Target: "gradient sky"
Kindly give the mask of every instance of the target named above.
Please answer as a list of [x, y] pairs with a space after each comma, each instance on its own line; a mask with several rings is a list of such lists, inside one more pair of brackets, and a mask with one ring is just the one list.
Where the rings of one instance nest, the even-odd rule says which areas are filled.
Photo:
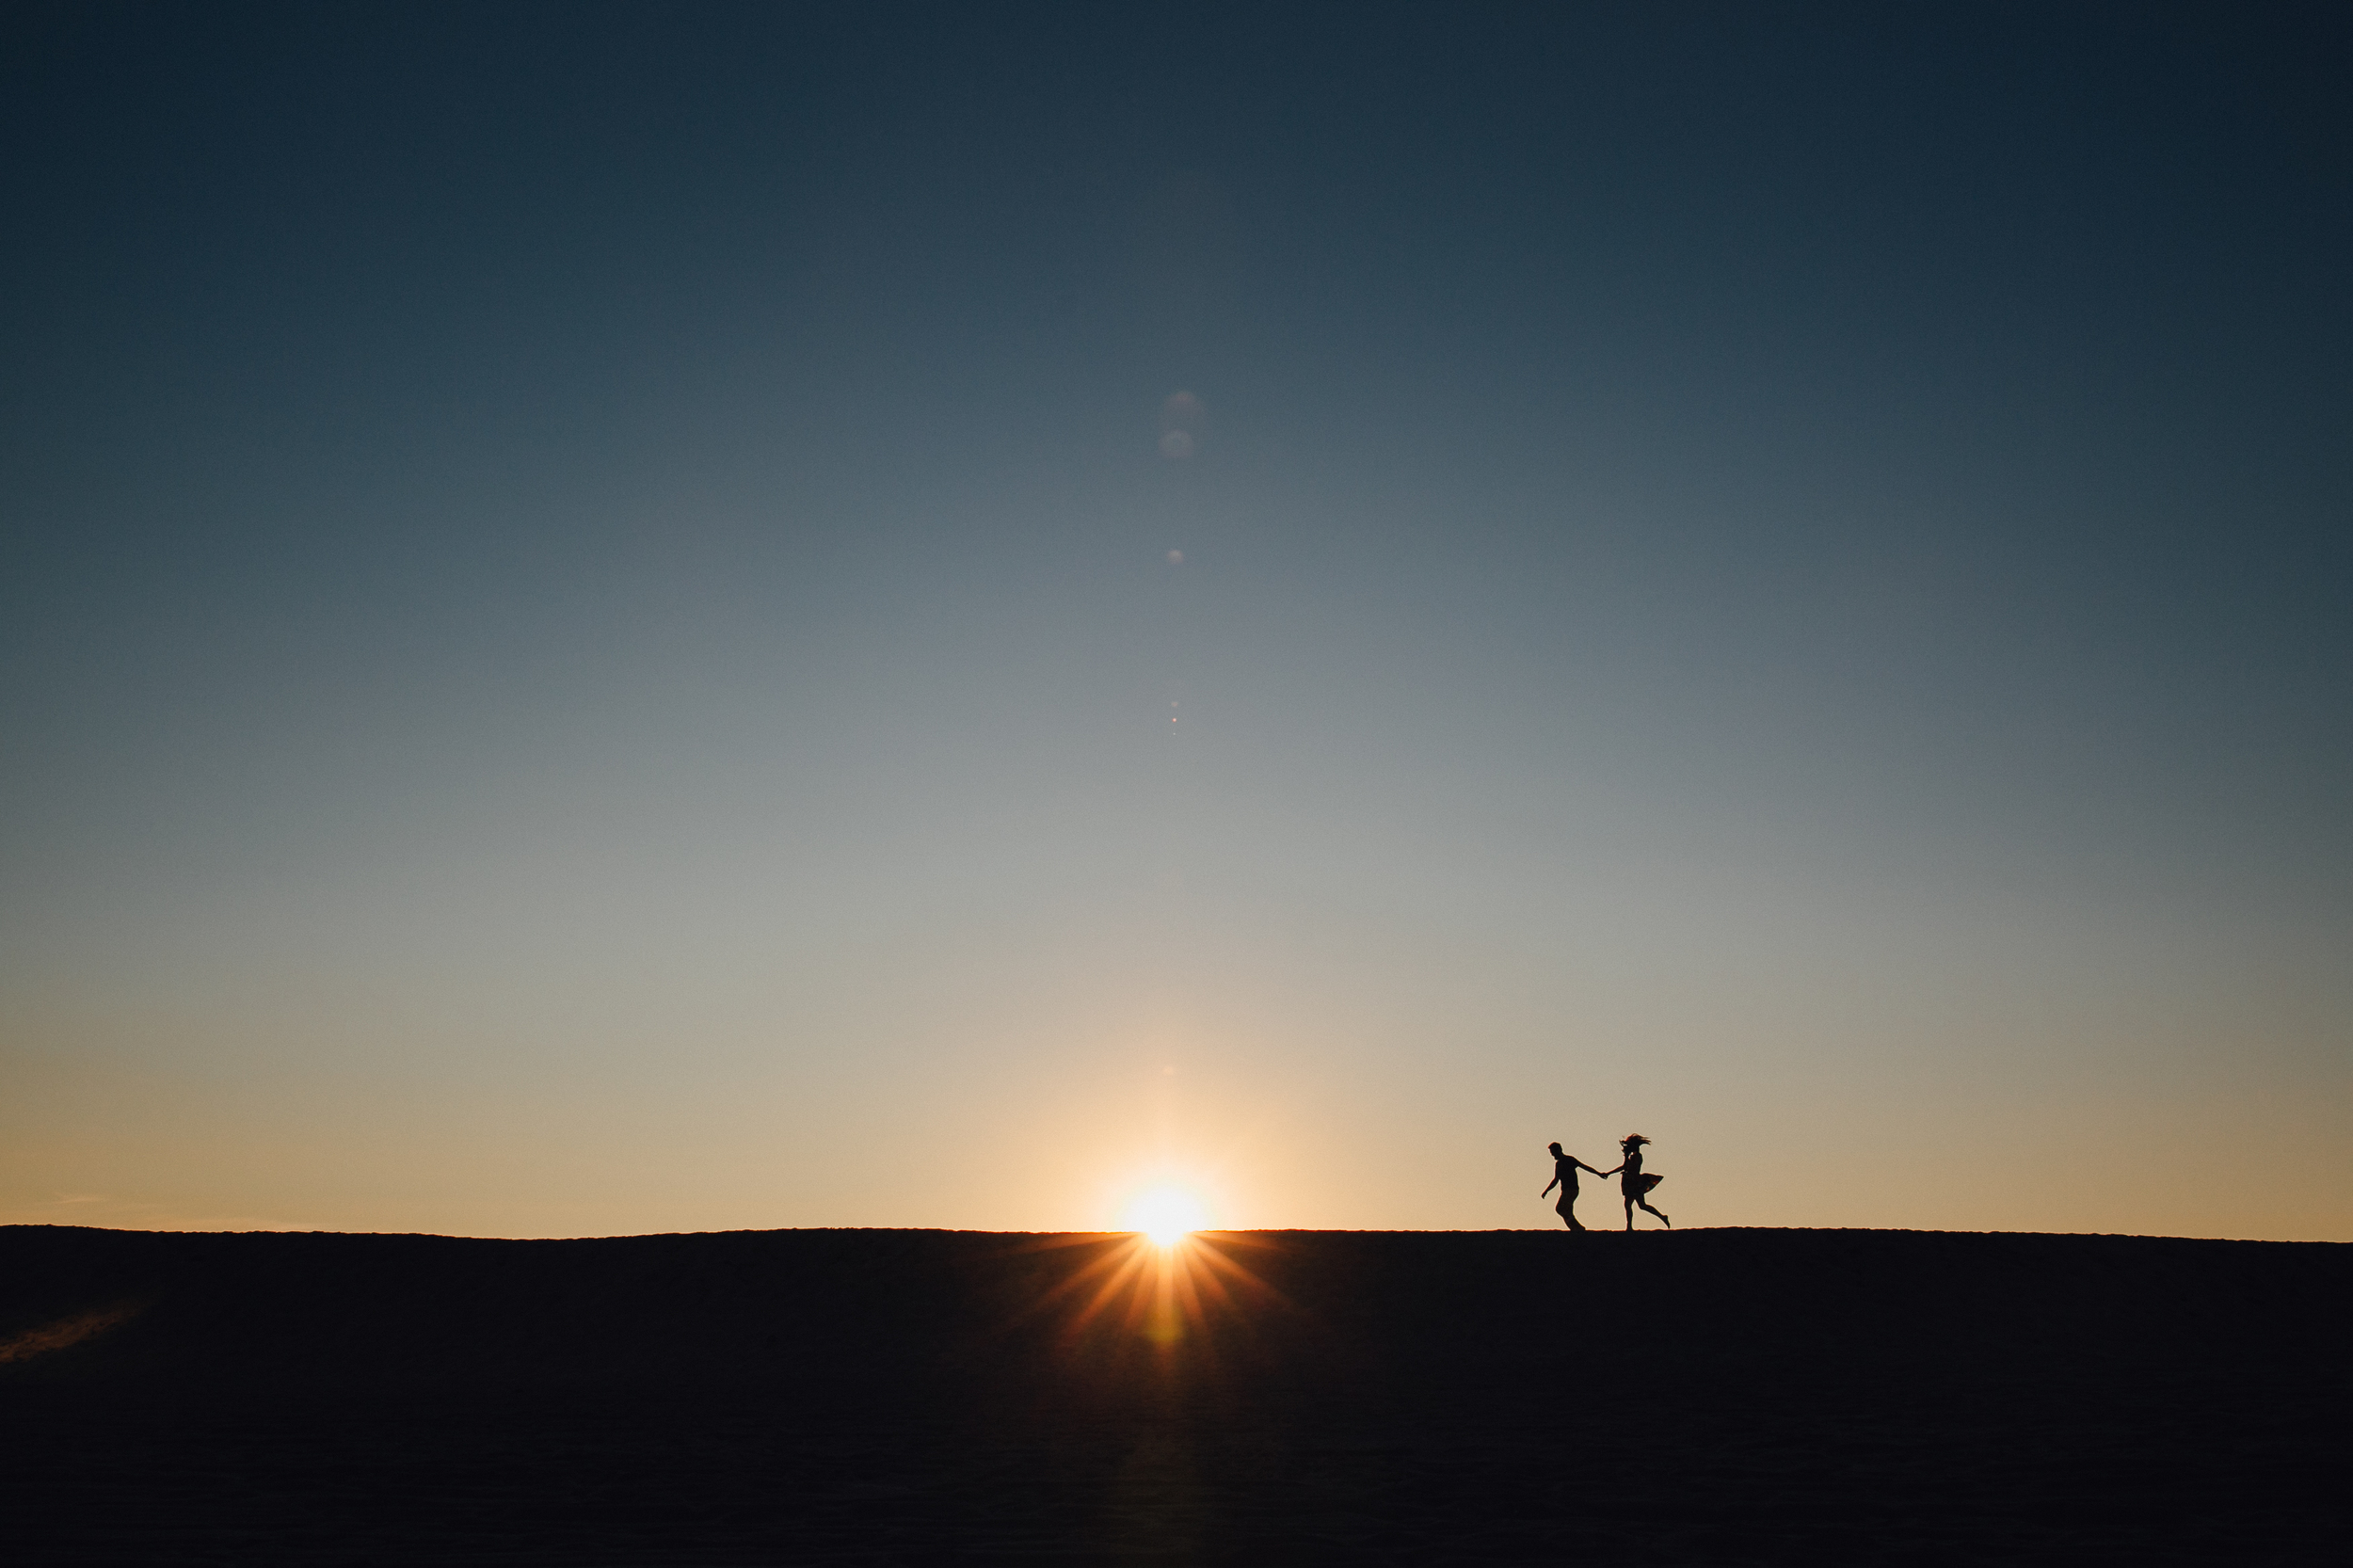
[[537, 1235], [808, 1225], [1095, 1228], [1156, 1176], [1188, 1182], [1229, 1226], [1547, 1226], [1548, 1139], [1601, 1165], [1639, 1128], [1679, 1222], [2353, 1237], [2353, 42], [2341, 8], [1771, 7], [485, 7], [9, 8], [0, 95], [0, 1221]]

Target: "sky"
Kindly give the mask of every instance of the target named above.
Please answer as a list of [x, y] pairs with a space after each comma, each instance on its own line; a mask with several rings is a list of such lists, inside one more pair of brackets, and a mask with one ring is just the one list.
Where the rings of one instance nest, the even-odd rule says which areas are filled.
[[475, 6], [9, 7], [0, 76], [0, 1222], [544, 1236], [820, 1225], [1103, 1228], [1160, 1182], [1228, 1227], [1550, 1227], [1548, 1141], [1607, 1170], [1636, 1130], [1677, 1224], [2045, 1230], [2353, 1240], [2353, 28], [2329, 6]]

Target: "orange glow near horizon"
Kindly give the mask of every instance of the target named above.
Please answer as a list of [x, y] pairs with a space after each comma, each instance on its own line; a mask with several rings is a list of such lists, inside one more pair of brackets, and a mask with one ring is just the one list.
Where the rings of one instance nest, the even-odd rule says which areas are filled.
[[[1123, 1245], [1115, 1245], [1062, 1282], [1039, 1304], [1043, 1306], [1069, 1297], [1080, 1302], [1064, 1327], [1072, 1336], [1112, 1320], [1164, 1351], [1205, 1327], [1211, 1313], [1241, 1311], [1245, 1296], [1279, 1301], [1278, 1293], [1230, 1256], [1231, 1248], [1254, 1244], [1231, 1234], [1178, 1229], [1164, 1242], [1149, 1230], [1140, 1230]], [[1068, 1238], [1048, 1244], [1058, 1246], [1080, 1244], [1094, 1238]]]
[[1129, 1202], [1123, 1214], [1122, 1224], [1144, 1235], [1157, 1247], [1169, 1250], [1208, 1223], [1207, 1208], [1197, 1195], [1183, 1187], [1165, 1183], [1145, 1190]]

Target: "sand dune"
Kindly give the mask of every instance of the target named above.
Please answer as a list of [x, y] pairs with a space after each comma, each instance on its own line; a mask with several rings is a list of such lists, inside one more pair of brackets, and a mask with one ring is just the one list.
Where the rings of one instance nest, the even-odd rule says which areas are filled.
[[1125, 1238], [807, 1230], [542, 1242], [346, 1235], [171, 1235], [12, 1226], [1, 1230], [0, 1394], [13, 1560], [29, 1562], [1547, 1561], [1599, 1553], [1641, 1562], [2307, 1560], [2345, 1539], [2348, 1247], [2107, 1237], [1737, 1230], [1636, 1233], [1258, 1233], [1210, 1239], [1174, 1272]]

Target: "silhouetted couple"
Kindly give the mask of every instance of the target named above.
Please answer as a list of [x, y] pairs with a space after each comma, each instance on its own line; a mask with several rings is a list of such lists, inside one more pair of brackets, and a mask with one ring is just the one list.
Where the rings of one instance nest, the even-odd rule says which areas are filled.
[[1669, 1217], [1647, 1202], [1647, 1195], [1664, 1177], [1643, 1173], [1641, 1148], [1651, 1141], [1635, 1133], [1621, 1141], [1622, 1163], [1611, 1172], [1602, 1172], [1563, 1152], [1558, 1142], [1547, 1145], [1555, 1160], [1555, 1176], [1540, 1195], [1549, 1194], [1556, 1185], [1561, 1190], [1555, 1209], [1569, 1228], [1577, 1232], [1588, 1229], [1576, 1217], [1574, 1208], [1577, 1193], [1577, 1174], [1580, 1169], [1600, 1177], [1620, 1176], [1627, 1231], [1633, 1228], [1632, 1214], [1638, 1207], [1673, 1227]]

